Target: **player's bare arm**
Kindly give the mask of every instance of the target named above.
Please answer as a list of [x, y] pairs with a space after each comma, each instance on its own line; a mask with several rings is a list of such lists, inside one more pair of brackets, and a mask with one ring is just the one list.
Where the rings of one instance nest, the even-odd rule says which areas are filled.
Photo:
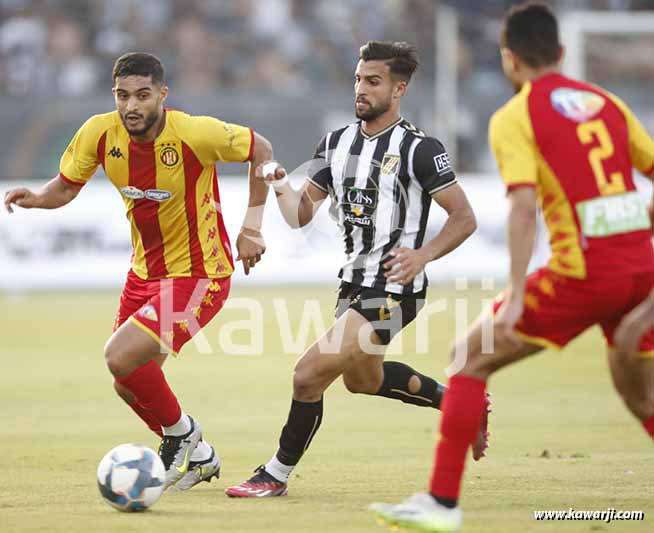
[[423, 246], [416, 250], [402, 247], [391, 251], [392, 258], [384, 264], [387, 271], [386, 276], [390, 281], [399, 283], [404, 285], [412, 282], [416, 275], [420, 273], [428, 262], [441, 258], [461, 245], [477, 228], [476, 218], [472, 209], [462, 188], [456, 183], [440, 191], [435, 192], [432, 197], [448, 214], [448, 219], [437, 235]]
[[31, 208], [54, 209], [65, 205], [74, 199], [82, 188], [67, 182], [58, 176], [48, 182], [35, 193], [26, 188], [17, 188], [9, 190], [5, 193], [4, 202], [6, 210], [10, 213], [13, 213], [12, 204], [27, 209]]
[[273, 174], [267, 166], [262, 165], [257, 171], [258, 179], [274, 188], [279, 208], [285, 220], [290, 227], [295, 229], [303, 227], [311, 221], [323, 201], [327, 198], [328, 194], [307, 180], [299, 190], [295, 190], [288, 181], [285, 169], [279, 166], [275, 169]]
[[537, 195], [535, 187], [529, 186], [522, 186], [510, 190], [508, 196], [510, 203], [510, 209], [508, 219], [507, 236], [510, 255], [510, 281], [504, 302], [496, 314], [494, 323], [495, 331], [495, 341], [498, 346], [517, 346], [521, 343], [514, 333], [514, 326], [522, 314], [524, 302], [524, 298], [527, 270], [534, 246], [536, 232], [537, 214]]
[[263, 162], [271, 159], [273, 154], [272, 145], [267, 139], [254, 131], [254, 144], [249, 169], [249, 201], [245, 219], [236, 242], [238, 254], [237, 259], [242, 261], [245, 274], [248, 275], [250, 270], [261, 260], [261, 256], [265, 251], [265, 244], [261, 231], [263, 213], [268, 192], [267, 187], [256, 175], [257, 169]]

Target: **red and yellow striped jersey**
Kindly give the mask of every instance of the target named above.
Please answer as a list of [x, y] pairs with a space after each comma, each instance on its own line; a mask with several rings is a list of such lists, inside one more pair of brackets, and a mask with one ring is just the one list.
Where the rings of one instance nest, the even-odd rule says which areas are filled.
[[597, 275], [618, 275], [654, 270], [654, 254], [649, 232], [650, 224], [645, 203], [637, 192], [632, 175], [632, 167], [648, 175], [654, 168], [654, 142], [627, 106], [614, 95], [592, 85], [567, 78], [559, 74], [550, 74], [525, 84], [519, 93], [493, 115], [489, 127], [489, 142], [507, 188], [525, 185], [536, 186], [539, 199], [550, 235], [551, 259], [548, 268], [563, 275], [581, 279]]
[[223, 122], [212, 117], [192, 116], [176, 110], [166, 110], [164, 129], [153, 142], [141, 143], [131, 140], [117, 111], [93, 116], [77, 132], [61, 158], [60, 178], [80, 186], [86, 184], [101, 163], [110, 180], [121, 193], [130, 223], [133, 249], [132, 269], [140, 278], [150, 280], [179, 277], [223, 278], [231, 275], [234, 268], [230, 245], [221, 213], [215, 162], [241, 162], [250, 159], [253, 146], [253, 132], [248, 128]]

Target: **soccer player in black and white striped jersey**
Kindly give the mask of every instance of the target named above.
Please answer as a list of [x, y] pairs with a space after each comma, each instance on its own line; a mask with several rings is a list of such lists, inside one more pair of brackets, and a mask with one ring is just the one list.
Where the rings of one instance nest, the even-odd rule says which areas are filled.
[[[258, 468], [250, 479], [225, 491], [231, 497], [264, 497], [286, 495], [288, 477], [320, 426], [323, 408], [323, 392], [341, 374], [348, 391], [392, 398], [416, 405], [439, 409], [445, 388], [433, 379], [400, 362], [384, 362], [383, 354], [392, 337], [414, 319], [424, 303], [427, 281], [424, 270], [426, 263], [438, 259], [458, 247], [476, 228], [475, 217], [463, 191], [457, 183], [445, 148], [438, 140], [428, 137], [401, 117], [399, 110], [401, 99], [418, 64], [416, 48], [406, 43], [370, 42], [361, 48], [355, 76], [355, 113], [358, 121], [326, 135], [318, 145], [306, 183], [298, 192], [290, 186], [284, 170], [272, 162], [260, 167], [258, 175], [274, 187], [280, 209], [288, 225], [298, 228], [306, 225], [326, 198], [331, 197], [331, 210], [343, 233], [347, 260], [339, 273], [341, 284], [336, 311], [336, 322], [300, 359], [295, 367], [293, 400], [287, 422], [282, 431], [278, 450], [266, 465]], [[424, 243], [429, 208], [434, 201], [448, 213], [448, 219], [436, 237]], [[487, 435], [485, 419], [472, 452], [476, 460], [483, 456]]]

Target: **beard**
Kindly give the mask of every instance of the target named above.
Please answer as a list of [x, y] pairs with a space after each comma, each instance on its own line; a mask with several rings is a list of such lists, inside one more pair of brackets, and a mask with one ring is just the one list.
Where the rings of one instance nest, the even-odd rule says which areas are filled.
[[[121, 119], [129, 135], [135, 136], [139, 136], [143, 135], [149, 131], [149, 130], [159, 118], [159, 113], [155, 110], [144, 117], [143, 115], [138, 115], [139, 117], [144, 119], [144, 125], [139, 128], [130, 128], [126, 118], [128, 114], [121, 115]], [[130, 116], [138, 116], [134, 113], [130, 113]]]
[[381, 102], [375, 106], [367, 102], [368, 106], [365, 110], [359, 111], [356, 108], [356, 101], [355, 104], [355, 115], [357, 118], [367, 122], [372, 121], [376, 119], [383, 114], [387, 112], [390, 108], [391, 104], [390, 100], [387, 102]]

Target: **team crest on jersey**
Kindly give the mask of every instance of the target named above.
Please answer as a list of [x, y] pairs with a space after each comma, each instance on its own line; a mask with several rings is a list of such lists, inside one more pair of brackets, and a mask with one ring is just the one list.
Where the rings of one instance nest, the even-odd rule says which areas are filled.
[[377, 189], [369, 188], [345, 187], [343, 201], [341, 204], [344, 214], [344, 220], [351, 224], [369, 228], [372, 224], [371, 217], [374, 213], [377, 207], [378, 195]]
[[400, 165], [401, 160], [399, 155], [395, 155], [386, 153], [383, 157], [380, 172], [380, 174], [392, 176], [397, 177], [399, 173]]
[[168, 167], [174, 167], [178, 163], [179, 159], [179, 155], [177, 151], [174, 147], [170, 146], [166, 146], [160, 153], [160, 159], [163, 164]]
[[553, 91], [550, 96], [551, 103], [554, 109], [565, 117], [577, 122], [585, 122], [597, 114], [604, 107], [606, 100], [600, 95], [592, 92], [568, 88], [560, 88]]

